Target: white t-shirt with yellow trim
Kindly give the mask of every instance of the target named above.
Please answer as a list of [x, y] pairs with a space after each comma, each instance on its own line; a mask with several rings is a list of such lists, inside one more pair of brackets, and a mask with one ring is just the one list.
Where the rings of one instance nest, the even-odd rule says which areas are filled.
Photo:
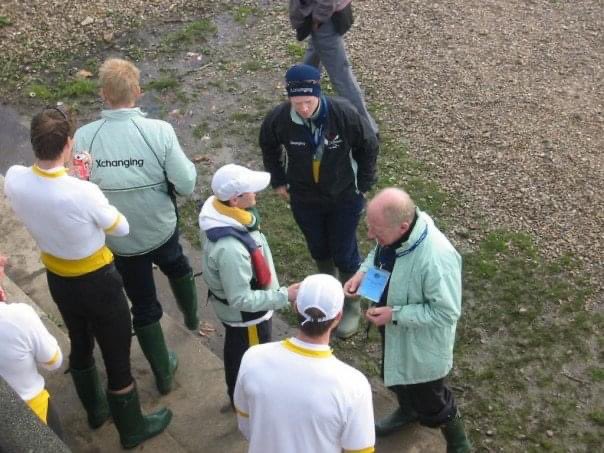
[[375, 443], [374, 420], [371, 389], [368, 381], [362, 373], [337, 359], [327, 345], [314, 345], [292, 338], [284, 341], [264, 344], [252, 347], [244, 354], [239, 372], [234, 397], [240, 429], [249, 441], [249, 453], [300, 453], [317, 452], [326, 453], [357, 452], [373, 452]]
[[22, 303], [0, 303], [0, 374], [24, 401], [28, 401], [36, 397], [44, 390], [45, 382], [37, 367], [38, 363], [46, 369], [55, 369], [60, 367], [62, 363], [62, 354], [56, 339], [50, 334], [32, 307]]
[[129, 227], [127, 221], [107, 199], [96, 185], [67, 175], [65, 167], [59, 167], [49, 170], [43, 170], [36, 166], [27, 167], [17, 165], [10, 167], [6, 174], [4, 191], [16, 215], [22, 220], [42, 251], [42, 262], [52, 271], [64, 276], [74, 276], [93, 271], [113, 261], [113, 256], [105, 246], [105, 233], [120, 236], [128, 234]]

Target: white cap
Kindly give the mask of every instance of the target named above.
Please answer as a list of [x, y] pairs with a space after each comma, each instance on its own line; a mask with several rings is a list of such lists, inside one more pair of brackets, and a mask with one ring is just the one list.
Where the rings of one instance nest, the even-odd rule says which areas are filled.
[[[296, 304], [298, 312], [306, 319], [303, 323], [315, 321], [321, 322], [333, 319], [342, 311], [344, 300], [344, 292], [341, 284], [337, 279], [330, 275], [324, 274], [317, 274], [306, 277], [301, 284], [297, 295]], [[309, 308], [315, 308], [324, 313], [324, 317], [314, 320], [304, 312]]]
[[270, 173], [251, 170], [242, 166], [234, 164], [227, 164], [216, 171], [212, 179], [211, 185], [213, 192], [218, 199], [222, 201], [226, 201], [241, 194], [251, 192], [258, 192], [266, 188], [270, 182]]

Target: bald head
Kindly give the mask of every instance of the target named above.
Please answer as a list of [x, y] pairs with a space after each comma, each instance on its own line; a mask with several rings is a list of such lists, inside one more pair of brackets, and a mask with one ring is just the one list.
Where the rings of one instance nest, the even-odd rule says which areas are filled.
[[386, 188], [378, 193], [368, 204], [368, 210], [373, 209], [381, 211], [387, 222], [391, 225], [395, 225], [404, 222], [412, 223], [415, 212], [415, 204], [409, 195], [403, 190], [396, 188]]
[[371, 239], [376, 239], [380, 245], [389, 245], [397, 240], [407, 232], [413, 220], [415, 213], [415, 204], [408, 194], [402, 190], [395, 188], [388, 188], [379, 192], [369, 203], [367, 207], [367, 214], [368, 234]]

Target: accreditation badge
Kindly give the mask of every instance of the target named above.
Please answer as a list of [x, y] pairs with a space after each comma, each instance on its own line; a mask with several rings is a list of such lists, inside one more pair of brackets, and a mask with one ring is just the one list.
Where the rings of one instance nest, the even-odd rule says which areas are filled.
[[390, 276], [390, 272], [373, 266], [366, 272], [357, 293], [357, 294], [376, 303], [380, 301], [382, 295], [388, 283]]

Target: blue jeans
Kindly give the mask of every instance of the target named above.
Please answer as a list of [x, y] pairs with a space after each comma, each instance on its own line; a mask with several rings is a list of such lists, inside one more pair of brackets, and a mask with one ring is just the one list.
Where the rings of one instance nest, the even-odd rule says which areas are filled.
[[179, 242], [178, 227], [169, 240], [158, 248], [142, 255], [130, 256], [115, 255], [115, 264], [122, 277], [125, 291], [132, 304], [132, 309], [133, 326], [138, 327], [143, 327], [160, 320], [163, 314], [162, 307], [158, 300], [153, 275], [153, 264], [157, 265], [162, 272], [170, 279], [177, 279], [189, 275], [192, 270]]
[[350, 63], [345, 49], [343, 37], [335, 31], [332, 21], [331, 20], [322, 24], [317, 31], [313, 31], [310, 36], [306, 53], [304, 59], [304, 63], [314, 66], [318, 68], [323, 64], [338, 95], [343, 97], [352, 103], [362, 117], [367, 120], [374, 133], [378, 133], [378, 128], [376, 123], [367, 110], [360, 87], [357, 80], [352, 71]]
[[319, 261], [333, 259], [335, 265], [341, 273], [354, 273], [359, 269], [360, 259], [356, 236], [356, 230], [365, 202], [364, 197], [360, 194], [356, 194], [351, 198], [340, 202], [328, 203], [321, 202], [313, 203], [302, 203], [291, 200], [291, 208], [294, 218], [305, 237], [310, 252], [313, 259]]

